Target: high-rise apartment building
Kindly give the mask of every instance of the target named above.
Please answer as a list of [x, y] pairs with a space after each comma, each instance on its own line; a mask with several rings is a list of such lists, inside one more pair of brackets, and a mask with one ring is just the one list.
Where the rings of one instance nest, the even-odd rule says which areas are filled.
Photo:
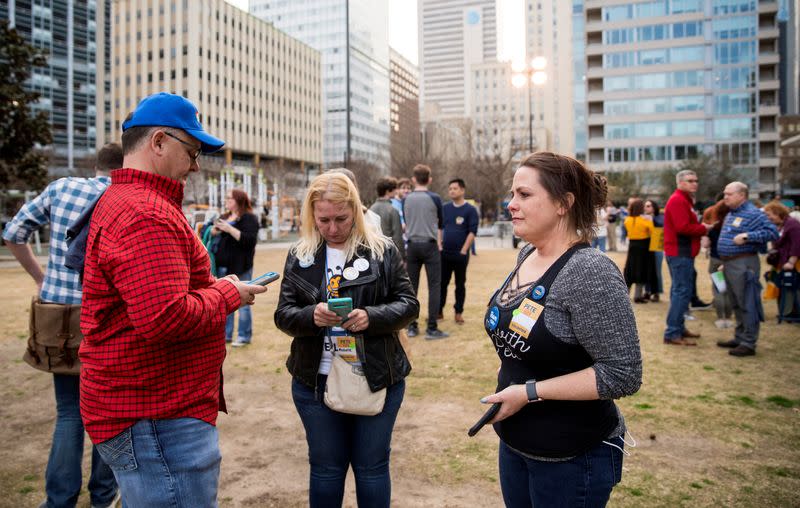
[[586, 162], [588, 133], [586, 119], [587, 114], [586, 107], [586, 73], [585, 50], [585, 23], [583, 11], [584, 0], [572, 0], [572, 32], [571, 45], [573, 74], [572, 75], [572, 97], [574, 113], [573, 123], [574, 137], [574, 146], [575, 158]]
[[777, 0], [664, 0], [613, 2], [602, 0], [585, 0], [588, 124], [589, 128], [588, 159], [595, 170], [637, 170], [645, 177], [702, 152], [731, 162], [756, 193], [775, 193], [778, 161], [778, 49]]
[[388, 17], [388, 0], [311, 0], [300, 2], [292, 0], [250, 0], [250, 12], [322, 53], [324, 131], [324, 163], [330, 167], [340, 166], [348, 160], [364, 160], [388, 169], [390, 123]]
[[110, 35], [111, 25], [107, 14], [111, 8], [111, 0], [13, 0], [0, 3], [0, 19], [5, 19], [32, 45], [43, 50], [49, 55], [47, 65], [33, 70], [28, 87], [42, 96], [33, 109], [45, 111], [49, 114], [54, 143], [48, 148], [51, 154], [50, 171], [57, 176], [73, 173], [77, 161], [89, 157], [105, 142], [110, 125], [106, 118], [109, 111]]
[[395, 50], [390, 49], [390, 139], [391, 169], [393, 174], [406, 174], [421, 157], [418, 72], [417, 67]]
[[779, 37], [779, 51], [781, 55], [779, 71], [780, 81], [780, 106], [782, 115], [797, 115], [800, 111], [800, 11], [800, 0], [780, 0], [778, 15]]
[[473, 107], [471, 103], [473, 84], [472, 65], [497, 60], [497, 26], [495, 0], [418, 0], [418, 30], [419, 62], [421, 78], [420, 95], [423, 122], [447, 119], [462, 119], [470, 117]]
[[155, 0], [145, 3], [134, 0], [116, 0], [113, 13], [113, 55], [111, 120], [115, 140], [121, 135], [120, 125], [141, 98], [161, 90], [184, 95], [197, 105], [204, 127], [227, 143], [217, 158], [220, 166], [234, 164], [254, 168], [273, 163], [287, 170], [304, 170], [322, 164], [322, 96], [319, 52], [263, 21], [221, 0]]

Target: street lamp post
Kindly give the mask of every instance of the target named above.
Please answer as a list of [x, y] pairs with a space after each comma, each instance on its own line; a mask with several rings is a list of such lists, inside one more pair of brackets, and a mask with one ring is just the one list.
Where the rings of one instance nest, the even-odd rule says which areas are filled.
[[527, 86], [528, 104], [528, 122], [529, 132], [528, 141], [529, 151], [533, 153], [533, 137], [532, 133], [533, 119], [532, 86], [541, 86], [546, 82], [547, 76], [545, 69], [547, 65], [546, 59], [540, 55], [532, 59], [530, 64], [520, 65], [512, 64], [512, 85], [518, 88], [522, 86]]

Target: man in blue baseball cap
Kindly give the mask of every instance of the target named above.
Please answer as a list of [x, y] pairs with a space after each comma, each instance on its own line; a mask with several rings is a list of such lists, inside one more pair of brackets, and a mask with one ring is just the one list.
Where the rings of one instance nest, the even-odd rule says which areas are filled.
[[[161, 92], [144, 98], [122, 124], [124, 155], [128, 161], [126, 168], [133, 167], [147, 171], [149, 169], [162, 176], [185, 182], [189, 173], [199, 170], [198, 157], [202, 154], [217, 152], [224, 145], [223, 141], [205, 132], [199, 120], [199, 112], [192, 102], [182, 96]], [[172, 145], [183, 144], [183, 153], [172, 150]], [[148, 149], [142, 150], [146, 142]], [[126, 137], [129, 142], [125, 143]]]
[[225, 316], [242, 306], [255, 303], [255, 295], [267, 289], [241, 282], [235, 275], [217, 279], [211, 275], [208, 254], [182, 213], [184, 183], [190, 172], [198, 171], [198, 155], [219, 150], [224, 142], [204, 132], [193, 103], [175, 94], [159, 93], [143, 99], [122, 125], [123, 168], [111, 173], [111, 183], [93, 212], [86, 249], [81, 323], [84, 339], [79, 354], [81, 361], [81, 415], [88, 434], [117, 479], [125, 506], [165, 506], [188, 507], [215, 506], [221, 460], [215, 423], [219, 411], [225, 411], [221, 371], [225, 354]]

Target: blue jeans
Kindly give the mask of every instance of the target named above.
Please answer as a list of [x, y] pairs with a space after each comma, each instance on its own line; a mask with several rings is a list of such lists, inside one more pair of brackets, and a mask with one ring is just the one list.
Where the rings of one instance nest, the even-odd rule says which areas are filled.
[[218, 435], [216, 427], [193, 417], [165, 420], [141, 420], [111, 439], [97, 445], [98, 450], [111, 468], [120, 486], [124, 505], [128, 507], [177, 507], [195, 508], [216, 507], [221, 457], [218, 445]]
[[606, 238], [605, 236], [601, 237], [599, 236], [597, 237], [596, 237], [592, 240], [591, 245], [594, 248], [596, 248], [602, 252], [606, 253]]
[[[501, 441], [499, 448], [499, 468], [501, 488], [506, 508], [539, 507], [604, 507], [608, 501], [612, 488], [621, 480], [623, 455], [621, 450], [604, 443], [588, 451], [569, 460], [557, 462], [541, 461], [525, 457], [515, 452]], [[619, 437], [607, 440], [623, 449], [625, 442]]]
[[664, 339], [680, 339], [685, 331], [684, 314], [688, 311], [694, 287], [694, 261], [692, 257], [676, 256], [666, 256], [668, 266], [672, 281], [670, 296], [670, 305], [667, 316]]
[[348, 468], [351, 464], [355, 478], [358, 507], [390, 507], [391, 483], [389, 467], [391, 437], [395, 421], [404, 396], [405, 382], [401, 381], [388, 388], [383, 411], [376, 416], [359, 416], [336, 412], [328, 408], [322, 400], [325, 376], [320, 376], [320, 387], [318, 392], [294, 379], [292, 383], [292, 395], [297, 410], [305, 429], [309, 450], [310, 474], [309, 503], [311, 508], [324, 507], [341, 507]]
[[[237, 341], [243, 343], [250, 343], [252, 336], [252, 313], [251, 306], [245, 305], [239, 309], [238, 332]], [[233, 337], [234, 323], [234, 318], [236, 311], [227, 315], [225, 329], [226, 342], [231, 342]], [[238, 276], [240, 280], [252, 280], [252, 268]], [[227, 267], [218, 267], [218, 273], [220, 278], [227, 275]]]
[[[51, 449], [45, 476], [46, 504], [47, 508], [75, 507], [81, 490], [82, 482], [82, 469], [81, 465], [84, 449], [84, 428], [80, 413], [79, 400], [79, 376], [75, 375], [53, 374], [57, 415]], [[111, 470], [103, 461], [96, 448], [93, 447], [90, 479], [88, 486], [92, 504], [103, 506], [109, 504], [116, 495], [117, 485]]]

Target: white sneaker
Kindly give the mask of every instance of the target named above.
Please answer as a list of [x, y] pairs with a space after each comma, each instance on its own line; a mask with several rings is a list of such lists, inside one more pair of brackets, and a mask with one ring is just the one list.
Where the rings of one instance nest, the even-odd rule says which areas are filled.
[[722, 329], [728, 328], [727, 320], [723, 319], [719, 319], [714, 322], [714, 323], [717, 328]]
[[249, 342], [239, 341], [241, 340], [237, 339], [231, 344], [233, 348], [234, 347], [243, 347], [249, 345]]
[[729, 319], [726, 320], [726, 328], [734, 328], [735, 326], [735, 322]]
[[690, 312], [688, 312], [684, 314], [684, 319], [690, 321], [696, 320], [696, 317]]

